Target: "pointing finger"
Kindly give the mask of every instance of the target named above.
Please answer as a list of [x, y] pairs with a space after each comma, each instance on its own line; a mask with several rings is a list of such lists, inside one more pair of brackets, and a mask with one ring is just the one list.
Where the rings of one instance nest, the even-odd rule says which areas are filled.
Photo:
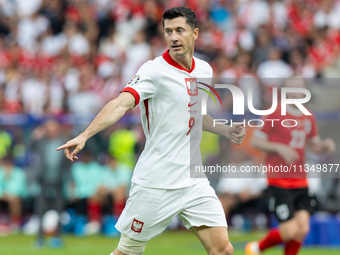
[[67, 148], [69, 145], [65, 144], [57, 148], [57, 151]]

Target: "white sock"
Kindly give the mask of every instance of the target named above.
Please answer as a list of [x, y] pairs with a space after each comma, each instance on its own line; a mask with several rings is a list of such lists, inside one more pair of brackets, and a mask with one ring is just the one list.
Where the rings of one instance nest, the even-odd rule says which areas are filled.
[[259, 248], [259, 243], [258, 242], [254, 242], [253, 244], [252, 242], [251, 248], [252, 252], [257, 253], [261, 253], [260, 249]]

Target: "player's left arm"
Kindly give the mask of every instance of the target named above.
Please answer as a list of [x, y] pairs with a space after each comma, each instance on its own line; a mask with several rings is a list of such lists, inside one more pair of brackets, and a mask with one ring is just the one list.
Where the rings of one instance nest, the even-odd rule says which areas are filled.
[[203, 115], [202, 127], [203, 131], [205, 131], [219, 135], [225, 136], [235, 144], [239, 145], [240, 144], [241, 144], [246, 134], [246, 131], [242, 124], [233, 124], [233, 126], [228, 126], [220, 122], [215, 122], [215, 128], [214, 125], [214, 120], [211, 116], [207, 114], [208, 115]]
[[329, 138], [327, 138], [323, 140], [321, 140], [319, 136], [317, 136], [308, 140], [308, 148], [313, 152], [318, 154], [325, 153], [330, 152], [328, 153], [333, 153], [336, 149], [336, 145], [333, 139]]

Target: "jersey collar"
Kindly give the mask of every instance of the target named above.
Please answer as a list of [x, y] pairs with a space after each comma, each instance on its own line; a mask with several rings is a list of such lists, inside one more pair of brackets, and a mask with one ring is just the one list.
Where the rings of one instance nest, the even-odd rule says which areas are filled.
[[178, 69], [185, 71], [189, 73], [191, 73], [195, 68], [195, 61], [193, 57], [192, 60], [192, 68], [189, 70], [186, 69], [180, 65], [175, 61], [172, 59], [169, 53], [169, 50], [165, 51], [162, 55], [162, 56], [167, 63], [177, 68]]

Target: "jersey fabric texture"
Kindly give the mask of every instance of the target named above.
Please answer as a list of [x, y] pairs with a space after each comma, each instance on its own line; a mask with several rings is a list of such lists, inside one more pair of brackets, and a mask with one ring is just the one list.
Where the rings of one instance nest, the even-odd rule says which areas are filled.
[[[281, 106], [278, 106], [275, 112], [267, 116], [264, 120], [264, 125], [259, 129], [255, 131], [254, 135], [272, 142], [282, 143], [297, 151], [299, 155], [299, 159], [291, 165], [286, 163], [282, 157], [276, 153], [268, 153], [266, 157], [266, 162], [267, 166], [286, 166], [291, 170], [287, 172], [281, 171], [276, 172], [272, 171], [267, 173], [268, 181], [268, 185], [286, 188], [303, 188], [308, 187], [305, 171], [299, 171], [304, 169], [305, 157], [305, 150], [307, 139], [319, 139], [316, 121], [314, 115], [304, 115], [300, 110], [287, 106], [287, 111], [286, 115], [281, 115]], [[287, 126], [294, 126], [295, 124], [294, 119], [298, 124], [294, 127], [284, 127]], [[283, 119], [284, 121], [282, 126]]]
[[[167, 50], [163, 55], [143, 64], [136, 74], [129, 82], [122, 92], [129, 92], [133, 94], [136, 101], [136, 105], [140, 104], [140, 110], [143, 128], [146, 138], [145, 148], [140, 157], [135, 167], [132, 179], [132, 182], [145, 187], [167, 189], [176, 189], [191, 186], [201, 182], [207, 182], [207, 178], [190, 178], [190, 167], [201, 166], [201, 158], [199, 148], [202, 135], [202, 114], [195, 116], [194, 126], [189, 133], [190, 124], [189, 121], [191, 117], [189, 112], [190, 92], [186, 84], [187, 79], [204, 78], [212, 78], [212, 69], [208, 63], [194, 57], [192, 63], [192, 70], [187, 70], [182, 67], [171, 58]], [[190, 154], [196, 154], [195, 158]]]

